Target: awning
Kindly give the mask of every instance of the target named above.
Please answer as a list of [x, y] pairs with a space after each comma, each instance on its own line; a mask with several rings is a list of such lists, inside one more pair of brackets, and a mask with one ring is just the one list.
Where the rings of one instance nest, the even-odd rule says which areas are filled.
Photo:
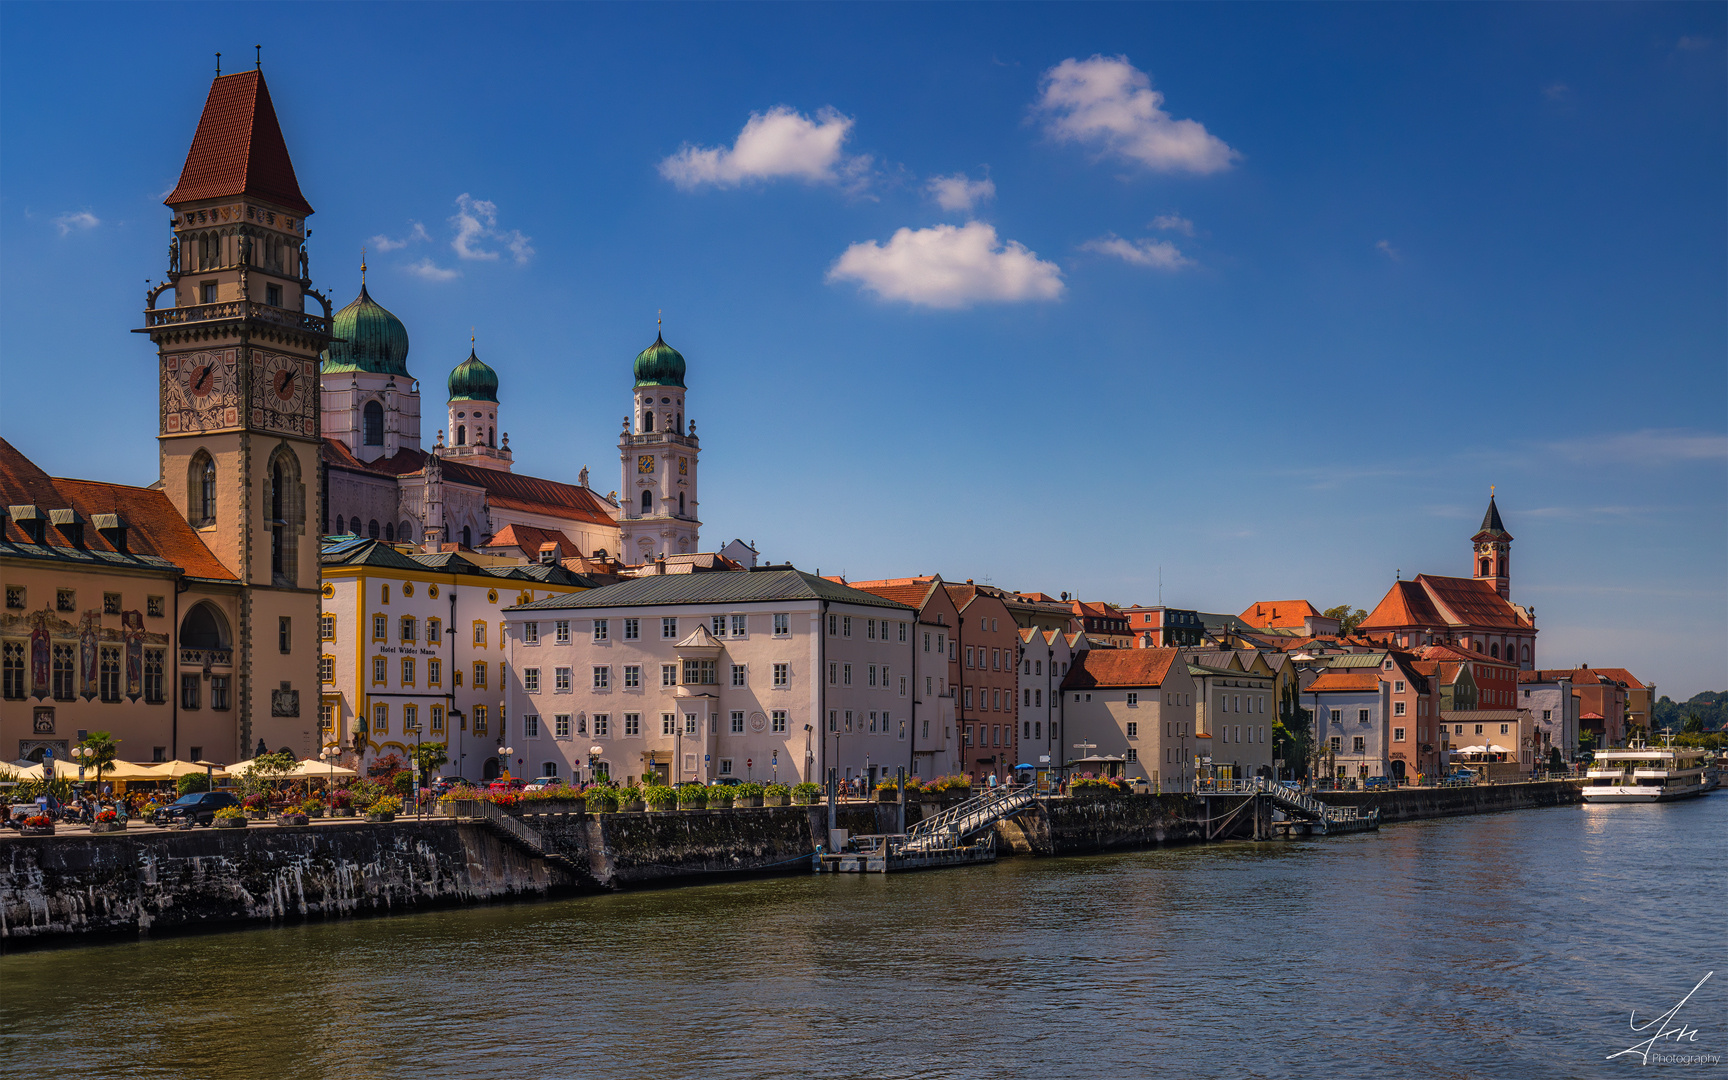
[[[176, 759], [171, 761], [147, 766], [151, 779], [167, 779], [176, 780], [182, 776], [192, 774], [205, 774], [208, 767], [192, 762]], [[214, 777], [225, 777], [230, 775], [225, 769], [218, 767], [210, 770]]]

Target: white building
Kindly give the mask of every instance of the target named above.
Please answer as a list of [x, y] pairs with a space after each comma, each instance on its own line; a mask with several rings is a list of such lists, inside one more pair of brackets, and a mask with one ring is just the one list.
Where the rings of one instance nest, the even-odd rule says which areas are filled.
[[1569, 678], [1560, 677], [1547, 681], [1520, 681], [1518, 707], [1530, 713], [1535, 753], [1539, 764], [1546, 766], [1549, 747], [1559, 748], [1564, 761], [1569, 762], [1577, 755], [1579, 737], [1580, 701], [1573, 693], [1573, 683]]
[[1091, 648], [1084, 633], [1027, 627], [1020, 629], [1021, 647], [1021, 669], [1019, 679], [1019, 708], [1021, 760], [1038, 767], [1060, 766], [1065, 759], [1061, 737], [1063, 698], [1061, 687], [1076, 654]]
[[1391, 774], [1387, 730], [1391, 690], [1378, 669], [1367, 671], [1352, 670], [1325, 670], [1302, 691], [1302, 703], [1315, 709], [1314, 733], [1320, 741], [1320, 752], [1330, 764], [1335, 778], [1362, 780]]
[[915, 744], [911, 688], [920, 677], [913, 608], [784, 566], [763, 566], [747, 571], [655, 575], [512, 608], [506, 615], [510, 666], [504, 705], [511, 721], [505, 738], [526, 774], [586, 780], [599, 771], [625, 782], [650, 777], [665, 783], [726, 777], [790, 783], [819, 779], [832, 767], [842, 776], [891, 777], [897, 765], [912, 769]]

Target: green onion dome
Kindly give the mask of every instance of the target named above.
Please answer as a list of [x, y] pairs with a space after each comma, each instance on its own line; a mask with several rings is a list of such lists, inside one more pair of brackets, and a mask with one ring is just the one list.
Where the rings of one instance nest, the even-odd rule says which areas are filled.
[[331, 342], [321, 357], [321, 373], [363, 372], [407, 376], [406, 360], [409, 350], [409, 341], [404, 324], [390, 312], [371, 298], [364, 284], [357, 299], [336, 313], [330, 331], [337, 340]]
[[478, 359], [472, 348], [470, 356], [452, 371], [448, 379], [449, 400], [484, 401], [497, 404], [498, 377], [493, 369]]
[[685, 389], [684, 379], [686, 364], [682, 355], [664, 342], [662, 337], [657, 334], [656, 342], [636, 356], [634, 363], [635, 386], [674, 386]]

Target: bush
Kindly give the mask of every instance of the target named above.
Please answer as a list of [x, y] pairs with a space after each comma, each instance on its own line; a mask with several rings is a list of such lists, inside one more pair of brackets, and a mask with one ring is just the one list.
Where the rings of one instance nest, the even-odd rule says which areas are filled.
[[650, 785], [643, 792], [644, 801], [652, 806], [664, 807], [675, 804], [677, 800], [677, 792], [669, 786], [657, 785]]
[[176, 785], [177, 794], [182, 796], [187, 794], [203, 792], [210, 790], [210, 781], [206, 773], [188, 773], [178, 778]]
[[214, 817], [217, 820], [232, 820], [239, 819], [244, 820], [246, 816], [245, 811], [238, 807], [229, 806], [221, 808], [215, 812]]
[[763, 785], [752, 782], [748, 782], [735, 786], [732, 790], [735, 798], [752, 797], [758, 797], [764, 795], [765, 789]]
[[1069, 789], [1071, 793], [1102, 795], [1120, 794], [1130, 790], [1128, 785], [1124, 782], [1113, 779], [1086, 777], [1081, 777], [1070, 782]]
[[329, 808], [342, 810], [349, 809], [353, 806], [353, 796], [350, 790], [346, 788], [336, 790], [330, 794], [328, 801]]
[[46, 815], [31, 815], [23, 819], [22, 825], [31, 828], [43, 828], [52, 826], [52, 820]]
[[95, 821], [98, 823], [111, 823], [117, 821], [117, 813], [113, 810], [102, 810], [96, 816]]
[[393, 814], [401, 812], [403, 803], [401, 799], [392, 795], [381, 796], [368, 807], [368, 814]]
[[803, 782], [793, 786], [790, 792], [795, 802], [805, 805], [812, 804], [821, 796], [822, 790], [818, 785], [812, 782]]
[[588, 813], [609, 813], [618, 811], [619, 801], [617, 792], [609, 787], [598, 786], [588, 788], [583, 795]]
[[388, 781], [389, 788], [397, 795], [403, 797], [411, 796], [413, 792], [413, 777], [411, 772], [404, 770], [392, 774]]
[[924, 790], [939, 795], [954, 791], [970, 792], [972, 782], [969, 777], [961, 775], [954, 775], [935, 778], [924, 786]]
[[688, 784], [678, 788], [677, 799], [679, 806], [695, 808], [705, 808], [708, 802], [709, 795], [706, 787], [700, 784]]
[[792, 792], [791, 788], [785, 785], [777, 783], [772, 783], [767, 785], [763, 789], [763, 794], [769, 796], [789, 796]]
[[635, 785], [628, 785], [618, 789], [618, 798], [620, 805], [645, 801], [643, 789]]
[[718, 808], [732, 807], [734, 800], [734, 786], [722, 785], [714, 785], [706, 788], [706, 799], [709, 807]]
[[262, 793], [253, 793], [245, 796], [242, 801], [243, 807], [249, 811], [265, 811], [268, 807], [268, 798]]

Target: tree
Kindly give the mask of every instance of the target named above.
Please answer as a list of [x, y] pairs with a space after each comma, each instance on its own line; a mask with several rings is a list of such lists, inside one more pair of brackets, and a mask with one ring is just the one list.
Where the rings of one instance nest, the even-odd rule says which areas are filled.
[[285, 748], [280, 750], [259, 755], [251, 759], [241, 777], [241, 789], [249, 793], [271, 791], [274, 784], [296, 768], [299, 763], [292, 750]]
[[1299, 706], [1296, 687], [1293, 681], [1285, 687], [1279, 702], [1278, 714], [1274, 722], [1274, 756], [1283, 759], [1296, 779], [1306, 776], [1312, 741], [1312, 712]]
[[1682, 726], [1682, 732], [1688, 734], [1701, 734], [1704, 730], [1704, 723], [1702, 717], [1695, 711], [1687, 716]]
[[106, 731], [91, 731], [77, 744], [89, 753], [83, 758], [85, 764], [94, 766], [96, 770], [96, 784], [100, 787], [102, 772], [117, 759], [117, 741]]
[[1321, 613], [1324, 617], [1340, 620], [1340, 635], [1351, 635], [1366, 618], [1368, 613], [1360, 608], [1352, 609], [1348, 603], [1327, 609]]
[[176, 782], [177, 794], [182, 795], [198, 792], [208, 791], [211, 787], [208, 775], [203, 772], [183, 774]]
[[413, 749], [413, 755], [417, 762], [422, 781], [436, 773], [441, 766], [449, 761], [445, 745], [441, 743], [423, 743]]

